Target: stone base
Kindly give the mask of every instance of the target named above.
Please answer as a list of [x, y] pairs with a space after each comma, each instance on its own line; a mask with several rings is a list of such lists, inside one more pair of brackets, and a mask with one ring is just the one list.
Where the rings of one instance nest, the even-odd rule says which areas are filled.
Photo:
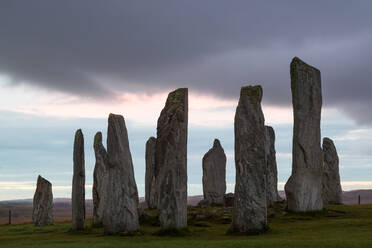
[[285, 190], [288, 206], [288, 211], [298, 212], [302, 212], [319, 211], [323, 209], [322, 192], [322, 177], [319, 172], [315, 172], [308, 170], [307, 171], [299, 172], [292, 174], [285, 186]]

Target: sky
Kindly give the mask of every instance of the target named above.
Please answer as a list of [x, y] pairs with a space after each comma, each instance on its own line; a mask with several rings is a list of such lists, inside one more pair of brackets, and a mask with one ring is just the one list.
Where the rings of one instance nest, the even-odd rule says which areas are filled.
[[214, 138], [219, 138], [227, 156], [227, 190], [233, 192], [235, 178], [233, 120], [241, 86], [261, 84], [263, 88], [263, 108], [266, 124], [275, 127], [279, 190], [283, 188], [291, 172], [291, 159], [293, 119], [292, 114], [289, 67], [291, 59], [296, 56], [321, 70], [323, 95], [322, 136], [334, 139], [340, 158], [340, 173], [344, 190], [372, 188], [372, 69], [372, 2], [368, 0], [279, 1], [169, 0], [156, 1], [42, 0], [27, 1], [15, 0], [1, 0], [0, 8], [0, 200], [32, 198], [36, 187], [36, 179], [39, 174], [52, 181], [54, 197], [71, 197], [73, 139], [75, 131], [81, 127], [85, 136], [86, 177], [86, 196], [90, 199], [94, 165], [93, 136], [99, 130], [106, 138], [108, 113], [122, 114], [126, 121], [139, 196], [144, 196], [145, 144], [149, 136], [156, 136], [156, 122], [161, 110], [164, 106], [168, 92], [180, 87], [189, 87], [188, 188], [189, 195], [202, 194], [202, 156], [212, 147]]

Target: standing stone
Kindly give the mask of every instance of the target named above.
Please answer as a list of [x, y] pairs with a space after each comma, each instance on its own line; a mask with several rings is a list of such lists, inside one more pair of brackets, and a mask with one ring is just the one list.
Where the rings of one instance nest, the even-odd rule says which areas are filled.
[[266, 179], [265, 136], [264, 116], [261, 108], [262, 92], [261, 86], [247, 86], [241, 88], [239, 103], [236, 110], [234, 127], [235, 139], [235, 154], [236, 180], [234, 198], [234, 208], [230, 232], [246, 234], [255, 234], [263, 232], [267, 229]]
[[156, 174], [155, 160], [156, 138], [154, 137], [150, 137], [146, 143], [146, 153], [145, 158], [146, 162], [145, 183], [145, 200], [148, 208], [155, 209], [157, 206], [156, 177], [155, 172]]
[[85, 227], [85, 169], [84, 146], [84, 138], [81, 129], [78, 129], [75, 134], [74, 146], [73, 159], [73, 171], [72, 194], [72, 230], [83, 230]]
[[339, 167], [339, 160], [336, 148], [332, 140], [328, 138], [323, 138], [323, 153], [324, 157], [323, 168], [323, 188], [322, 186], [323, 191], [322, 195], [324, 204], [342, 204], [342, 190], [340, 182]]
[[221, 145], [219, 140], [215, 138], [213, 146], [204, 156], [202, 161], [203, 173], [203, 189], [204, 199], [208, 204], [213, 205], [223, 205], [224, 201], [224, 195], [226, 191], [226, 156], [224, 150]]
[[288, 209], [295, 212], [317, 211], [323, 209], [322, 192], [322, 177], [323, 157], [320, 145], [321, 134], [320, 133], [321, 110], [322, 104], [321, 79], [319, 70], [303, 62], [299, 58], [295, 57], [291, 63], [291, 81], [292, 99], [294, 114], [293, 145], [292, 156], [292, 174], [285, 186], [286, 197], [288, 204]]
[[169, 93], [165, 106], [162, 111], [158, 120], [157, 127], [156, 158], [156, 170], [157, 192], [159, 193], [158, 204], [159, 218], [162, 230], [171, 229], [181, 229], [187, 227], [187, 136], [188, 114], [188, 88], [181, 88]]
[[49, 225], [53, 224], [53, 202], [52, 185], [50, 182], [39, 175], [37, 181], [37, 186], [36, 191], [34, 195], [33, 202], [33, 211], [32, 218], [35, 226], [42, 226]]
[[105, 190], [104, 188], [107, 182], [107, 153], [102, 143], [102, 132], [97, 132], [94, 138], [94, 148], [96, 161], [94, 169], [93, 177], [94, 177], [92, 194], [93, 198], [93, 226], [101, 226], [103, 223], [103, 215], [105, 199]]
[[108, 120], [107, 144], [108, 164], [108, 175], [107, 184], [105, 188], [106, 193], [103, 219], [104, 231], [107, 234], [114, 234], [120, 232], [124, 232], [135, 231], [139, 229], [138, 208], [139, 201], [137, 187], [135, 180], [132, 159], [130, 151], [127, 131], [123, 116], [119, 115], [110, 114]]
[[277, 178], [277, 165], [276, 161], [275, 140], [275, 133], [273, 128], [269, 126], [265, 126], [265, 134], [266, 138], [265, 142], [266, 158], [267, 163], [266, 182], [266, 183], [267, 204], [271, 206], [272, 203], [280, 201], [281, 199], [278, 193], [277, 186], [278, 179]]

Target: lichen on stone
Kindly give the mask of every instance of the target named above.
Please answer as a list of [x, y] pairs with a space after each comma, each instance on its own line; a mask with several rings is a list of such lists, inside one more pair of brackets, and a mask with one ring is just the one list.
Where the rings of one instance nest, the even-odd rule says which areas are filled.
[[187, 94], [188, 90], [187, 88], [178, 88], [180, 89], [176, 89], [176, 90], [169, 93], [168, 98], [167, 100], [170, 105], [175, 107], [178, 110], [183, 110], [184, 104], [184, 98]]
[[241, 98], [247, 96], [251, 104], [255, 104], [255, 105], [261, 102], [262, 98], [262, 88], [260, 85], [257, 85], [253, 86], [245, 86], [241, 88]]

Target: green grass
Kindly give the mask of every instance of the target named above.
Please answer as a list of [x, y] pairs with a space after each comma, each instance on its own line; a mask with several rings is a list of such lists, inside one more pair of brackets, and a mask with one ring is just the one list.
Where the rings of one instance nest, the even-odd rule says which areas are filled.
[[206, 210], [211, 214], [203, 219], [195, 217], [201, 209], [194, 207], [189, 209], [189, 227], [183, 236], [161, 236], [154, 234], [159, 232], [160, 228], [152, 221], [141, 226], [140, 234], [133, 236], [116, 235], [112, 236], [104, 236], [102, 228], [89, 228], [81, 232], [70, 232], [71, 223], [57, 223], [53, 226], [37, 228], [30, 224], [25, 224], [6, 226], [0, 226], [0, 247], [8, 248], [23, 247], [51, 247], [55, 248], [64, 247], [74, 247], [78, 248], [89, 247], [128, 247], [139, 248], [144, 247], [153, 248], [172, 247], [211, 248], [222, 247], [226, 248], [233, 247], [271, 247], [275, 248], [286, 247], [294, 247], [298, 248], [309, 247], [359, 248], [372, 247], [372, 205], [362, 205], [360, 206], [327, 206], [325, 211], [305, 214], [286, 213], [282, 208], [270, 209], [269, 214], [269, 231], [265, 234], [254, 236], [244, 236], [226, 235], [229, 225], [226, 218], [231, 213], [221, 208], [210, 208]]

